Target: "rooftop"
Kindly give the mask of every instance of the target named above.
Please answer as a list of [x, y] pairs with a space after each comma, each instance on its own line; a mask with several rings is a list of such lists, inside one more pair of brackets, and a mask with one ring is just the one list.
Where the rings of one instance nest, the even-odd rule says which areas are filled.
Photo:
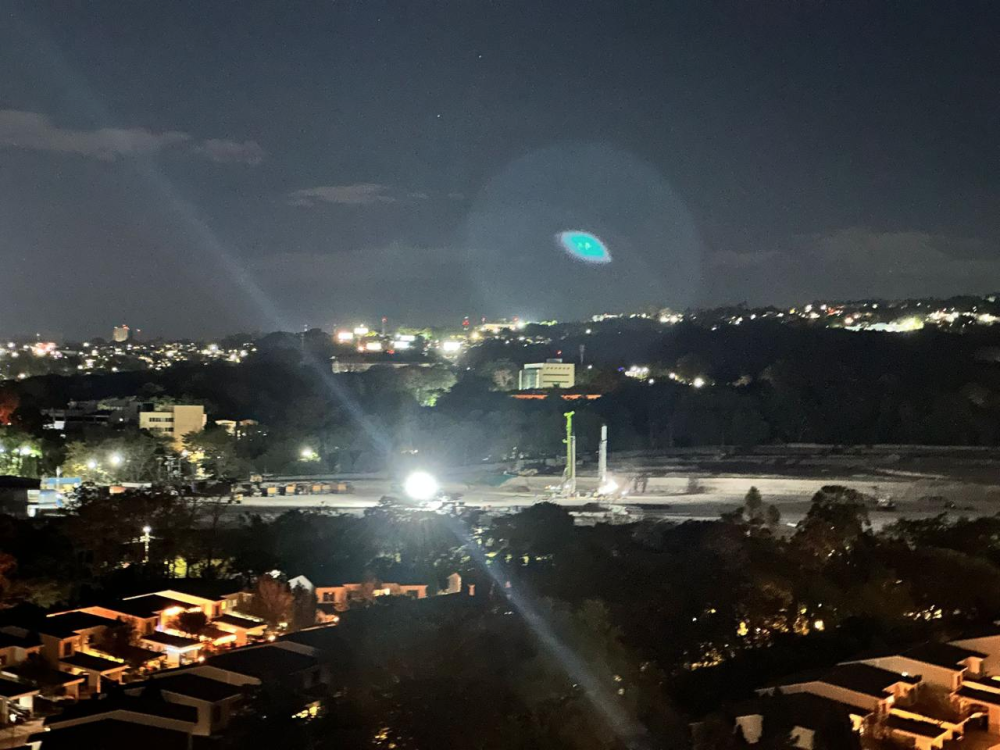
[[115, 620], [86, 612], [72, 611], [47, 617], [36, 626], [38, 632], [63, 638], [71, 636], [88, 629], [104, 626], [112, 626], [118, 624]]
[[942, 726], [933, 722], [914, 719], [897, 715], [898, 714], [890, 714], [886, 720], [886, 725], [892, 729], [905, 732], [923, 737], [934, 739], [946, 734], [949, 730]]
[[344, 649], [345, 645], [343, 631], [336, 626], [319, 626], [282, 636], [281, 640], [299, 644], [313, 648], [321, 652], [328, 653]]
[[31, 632], [23, 636], [18, 634], [7, 632], [0, 632], [0, 648], [16, 647], [23, 648], [31, 648], [40, 646], [40, 640], [37, 633]]
[[162, 652], [127, 644], [125, 645], [117, 645], [112, 648], [106, 649], [110, 656], [120, 658], [131, 664], [143, 664], [153, 661], [166, 658]]
[[829, 725], [831, 721], [849, 721], [849, 716], [866, 713], [866, 710], [825, 697], [809, 693], [789, 693], [746, 702], [736, 709], [735, 715], [740, 716], [758, 713], [765, 717], [765, 725], [769, 716], [780, 716], [781, 722], [790, 721], [796, 726], [817, 730]]
[[8, 475], [0, 475], [0, 490], [15, 489], [39, 489], [41, 480]]
[[1000, 692], [994, 692], [990, 690], [982, 689], [975, 686], [975, 683], [964, 683], [957, 693], [960, 697], [990, 705], [996, 706], [1000, 706]]
[[167, 647], [179, 650], [184, 649], [190, 649], [201, 646], [201, 642], [197, 639], [190, 638], [162, 632], [155, 632], [150, 634], [141, 635], [139, 640], [163, 645]]
[[85, 676], [71, 674], [54, 669], [39, 663], [27, 662], [19, 665], [2, 669], [4, 674], [29, 680], [44, 687], [59, 687], [76, 683], [81, 683], [85, 680]]
[[252, 629], [266, 626], [265, 622], [245, 616], [231, 613], [227, 613], [213, 620], [213, 624], [223, 623], [237, 628]]
[[192, 578], [170, 579], [163, 581], [162, 586], [156, 590], [161, 592], [174, 591], [215, 601], [240, 593], [244, 587], [241, 583], [234, 581]]
[[244, 690], [239, 686], [231, 685], [214, 679], [191, 673], [177, 673], [155, 678], [143, 685], [147, 687], [151, 687], [205, 701], [214, 702], [241, 695]]
[[57, 726], [62, 722], [119, 711], [126, 711], [185, 722], [196, 723], [198, 719], [198, 713], [195, 707], [165, 701], [155, 695], [135, 697], [122, 694], [111, 697], [99, 698], [83, 701], [67, 706], [61, 713], [48, 718], [45, 723]]
[[141, 618], [149, 618], [154, 617], [166, 610], [176, 607], [182, 610], [187, 610], [192, 608], [191, 604], [156, 594], [149, 594], [99, 605], [106, 609]]
[[273, 644], [239, 649], [209, 658], [205, 664], [229, 671], [263, 680], [280, 678], [315, 667], [319, 662], [315, 658], [289, 650]]
[[877, 698], [886, 698], [886, 692], [891, 686], [899, 683], [916, 684], [921, 681], [919, 676], [901, 674], [862, 663], [848, 663], [835, 666], [829, 669], [809, 672], [791, 676], [780, 681], [774, 686], [799, 684], [810, 682], [823, 682]]
[[971, 657], [983, 659], [987, 656], [983, 653], [946, 643], [927, 642], [906, 651], [902, 655], [908, 658], [945, 668], [958, 670], [964, 667], [960, 662]]
[[38, 692], [38, 688], [30, 684], [6, 679], [0, 678], [0, 696], [7, 698], [33, 694]]
[[128, 664], [92, 654], [82, 653], [79, 652], [67, 657], [60, 658], [60, 663], [73, 667], [90, 671], [98, 672], [102, 672], [126, 668]]
[[83, 748], [100, 748], [111, 750], [140, 747], [144, 750], [190, 750], [190, 735], [186, 732], [132, 723], [118, 719], [104, 719], [88, 723], [54, 730], [32, 735], [31, 740], [43, 740], [45, 750], [79, 750]]

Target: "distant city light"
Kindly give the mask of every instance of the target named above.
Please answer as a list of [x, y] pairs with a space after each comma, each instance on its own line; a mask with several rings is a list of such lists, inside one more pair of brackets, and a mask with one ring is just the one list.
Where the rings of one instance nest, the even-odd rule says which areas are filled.
[[381, 342], [377, 341], [370, 341], [365, 343], [365, 350], [371, 352], [379, 352], [383, 350], [383, 346]]
[[369, 332], [368, 326], [358, 326], [353, 329], [353, 334], [356, 336], [366, 336]]
[[441, 347], [444, 353], [455, 353], [461, 350], [462, 346], [462, 342], [454, 340], [450, 340], [442, 342]]
[[692, 381], [692, 385], [696, 388], [701, 388], [704, 386], [706, 381], [701, 377], [697, 377]]
[[336, 339], [338, 342], [347, 343], [352, 341], [354, 337], [354, 333], [350, 331], [346, 330], [341, 330], [336, 332]]

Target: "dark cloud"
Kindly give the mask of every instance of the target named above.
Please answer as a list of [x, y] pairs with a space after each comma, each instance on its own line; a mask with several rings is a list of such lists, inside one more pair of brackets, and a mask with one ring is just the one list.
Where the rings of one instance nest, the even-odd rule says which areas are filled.
[[250, 140], [241, 142], [225, 139], [208, 139], [193, 148], [194, 152], [204, 156], [215, 163], [234, 163], [255, 166], [261, 163], [265, 156], [265, 150], [255, 141]]
[[[855, 227], [835, 232], [795, 238], [782, 249], [741, 253], [720, 250], [708, 258], [711, 282], [709, 294], [717, 300], [764, 302], [796, 302], [817, 299], [854, 299], [870, 297], [948, 296], [957, 294], [992, 292], [1000, 285], [1000, 256], [995, 245], [981, 240], [946, 234], [917, 231], [881, 231]], [[791, 285], [795, 292], [775, 294], [773, 281], [776, 277]]]
[[152, 154], [175, 147], [190, 146], [190, 152], [218, 163], [237, 163], [257, 165], [264, 159], [265, 151], [256, 141], [239, 142], [226, 139], [210, 139], [195, 143], [189, 133], [178, 131], [155, 132], [145, 128], [101, 128], [90, 130], [68, 128], [55, 125], [48, 116], [34, 112], [5, 109], [0, 111], [0, 148], [8, 148], [71, 154], [111, 161], [117, 158]]
[[430, 197], [427, 193], [399, 191], [387, 185], [375, 183], [355, 183], [353, 184], [317, 186], [317, 187], [295, 190], [288, 195], [288, 202], [295, 206], [313, 207], [324, 203], [348, 206], [367, 206], [396, 203], [405, 200], [425, 200]]
[[112, 160], [119, 157], [154, 153], [160, 150], [188, 142], [192, 138], [189, 134], [177, 131], [155, 132], [142, 128], [102, 128], [94, 130], [79, 130], [55, 126], [48, 117], [38, 113], [6, 109], [0, 111], [0, 148], [12, 148], [73, 154], [107, 160]]

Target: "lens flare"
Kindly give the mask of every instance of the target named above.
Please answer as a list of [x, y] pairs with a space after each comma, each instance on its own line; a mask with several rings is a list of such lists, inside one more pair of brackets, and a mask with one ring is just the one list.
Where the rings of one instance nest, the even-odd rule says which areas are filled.
[[559, 233], [556, 238], [559, 243], [566, 252], [576, 259], [593, 264], [606, 264], [611, 262], [612, 258], [606, 246], [598, 237], [591, 233], [579, 230], [568, 230]]

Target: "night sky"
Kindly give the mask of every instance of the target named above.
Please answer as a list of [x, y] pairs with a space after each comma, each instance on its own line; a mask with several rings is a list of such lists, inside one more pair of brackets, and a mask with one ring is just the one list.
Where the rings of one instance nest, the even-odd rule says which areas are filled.
[[[187, 336], [334, 325], [387, 314], [391, 322], [458, 322], [463, 315], [571, 318], [653, 304], [679, 308], [720, 303], [981, 293], [1000, 289], [1000, 3], [971, 1], [663, 0], [360, 0], [273, 2], [3, 0], [0, 14], [0, 334], [105, 335], [123, 320], [153, 336]], [[613, 260], [594, 266], [572, 259], [555, 239], [564, 230], [590, 231], [604, 241]]]

